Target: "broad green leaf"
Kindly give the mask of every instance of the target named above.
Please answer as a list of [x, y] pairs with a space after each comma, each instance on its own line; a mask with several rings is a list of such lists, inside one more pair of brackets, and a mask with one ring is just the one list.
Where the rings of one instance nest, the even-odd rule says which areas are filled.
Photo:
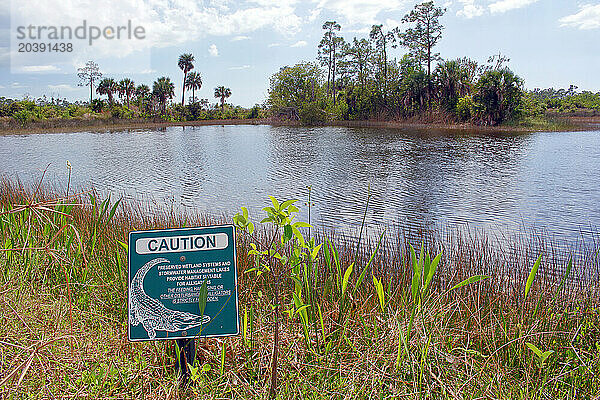
[[542, 353], [540, 349], [539, 349], [533, 344], [529, 342], [526, 342], [527, 347], [531, 350], [541, 359], [542, 355]]
[[245, 227], [246, 223], [247, 225], [247, 221], [246, 217], [240, 214], [236, 214], [234, 217], [234, 221], [237, 222], [235, 223], [241, 227]]
[[451, 288], [449, 291], [451, 291], [477, 282], [489, 278], [489, 276], [483, 275], [474, 275], [459, 283]]
[[297, 228], [308, 228], [313, 226], [305, 222], [297, 222], [293, 225]]
[[[416, 258], [416, 254], [414, 249], [412, 245], [410, 245], [412, 262], [413, 266], [413, 275], [411, 285], [411, 291], [413, 302], [416, 302], [417, 296], [419, 292], [421, 280], [421, 269], [419, 264]], [[421, 254], [422, 256], [422, 251]]]
[[269, 207], [264, 207], [262, 210], [268, 213], [270, 214], [268, 215], [274, 215], [278, 212], [275, 211], [277, 210], [272, 207], [268, 206]]
[[331, 267], [331, 255], [329, 249], [330, 243], [329, 245], [329, 241], [326, 237], [325, 239], [325, 245], [324, 249], [325, 255], [325, 262], [328, 268], [328, 271]]
[[247, 307], [244, 307], [243, 327], [243, 335], [244, 343], [248, 342], [247, 341], [247, 336], [248, 320], [248, 316]]
[[305, 245], [305, 241], [301, 232], [293, 225], [291, 226], [293, 233], [299, 242], [301, 246], [303, 246]]
[[313, 249], [311, 251], [311, 257], [312, 259], [316, 259], [318, 253], [322, 246], [322, 243], [318, 245]]
[[320, 305], [317, 303], [319, 317], [321, 328], [323, 341], [326, 337], [324, 323], [323, 319], [322, 312]]
[[429, 274], [430, 264], [431, 264], [431, 260], [429, 252], [427, 252], [425, 257], [425, 261], [423, 267], [423, 278], [427, 278]]
[[292, 226], [288, 224], [284, 226], [284, 230], [283, 241], [284, 243], [289, 241], [292, 238], [293, 234]]
[[422, 241], [421, 245], [421, 249], [420, 251], [419, 262], [418, 264], [422, 270], [424, 266], [424, 244]]
[[525, 300], [526, 300], [538, 270], [541, 261], [542, 255], [541, 253], [538, 258], [534, 264], [531, 270], [528, 278], [526, 283], [525, 292]]
[[272, 203], [275, 210], [280, 210], [281, 208], [279, 203], [273, 196], [269, 196], [269, 199], [270, 197]]
[[111, 209], [108, 216], [107, 221], [107, 223], [111, 221], [114, 216], [116, 212], [117, 208], [121, 202], [122, 198], [115, 202], [115, 203]]
[[548, 350], [550, 351], [543, 352], [542, 355], [542, 362], [545, 362], [548, 357], [553, 353], [555, 352], [552, 350]]
[[299, 313], [303, 311], [312, 305], [308, 304], [305, 304], [301, 306], [294, 311], [297, 313]]
[[284, 209], [296, 202], [299, 200], [295, 199], [290, 199], [285, 201], [281, 204], [280, 209]]
[[200, 315], [203, 317], [207, 302], [208, 291], [207, 287], [206, 280], [204, 280], [201, 286], [199, 293], [199, 307]]
[[382, 312], [386, 311], [385, 310], [385, 296], [382, 283], [381, 284], [381, 280], [377, 279], [374, 275], [373, 278], [374, 286], [375, 286], [379, 301]]
[[[425, 275], [425, 281], [424, 290], [425, 292], [428, 288], [434, 276], [442, 255], [441, 251], [430, 263], [426, 277]], [[428, 257], [429, 259], [429, 254]]]
[[342, 284], [342, 296], [345, 293], [350, 276], [352, 274], [354, 263], [352, 263], [346, 270], [343, 277]]

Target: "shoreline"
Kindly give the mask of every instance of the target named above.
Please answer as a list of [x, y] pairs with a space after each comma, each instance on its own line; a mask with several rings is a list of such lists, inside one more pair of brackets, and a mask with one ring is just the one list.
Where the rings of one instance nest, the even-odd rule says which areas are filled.
[[577, 116], [561, 116], [547, 120], [549, 125], [541, 126], [521, 126], [517, 125], [479, 126], [466, 123], [429, 123], [405, 121], [348, 120], [330, 121], [320, 125], [310, 126], [303, 125], [296, 121], [277, 120], [268, 118], [260, 119], [235, 119], [184, 121], [141, 120], [121, 119], [61, 120], [41, 121], [32, 123], [25, 127], [0, 126], [0, 135], [17, 135], [43, 133], [70, 133], [90, 131], [110, 131], [126, 129], [150, 129], [165, 128], [173, 126], [183, 126], [246, 125], [263, 125], [320, 128], [325, 127], [408, 129], [429, 131], [433, 130], [457, 132], [463, 132], [476, 131], [490, 133], [522, 133], [546, 131], [551, 132], [591, 131], [600, 129], [600, 116], [581, 117]]

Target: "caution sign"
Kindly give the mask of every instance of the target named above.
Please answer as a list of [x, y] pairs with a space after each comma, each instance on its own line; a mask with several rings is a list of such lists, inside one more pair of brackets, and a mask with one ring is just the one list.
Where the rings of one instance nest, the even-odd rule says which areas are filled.
[[190, 338], [200, 336], [205, 337], [237, 335], [239, 331], [237, 277], [234, 225], [204, 227], [130, 232], [129, 239], [128, 295], [128, 336], [130, 341]]

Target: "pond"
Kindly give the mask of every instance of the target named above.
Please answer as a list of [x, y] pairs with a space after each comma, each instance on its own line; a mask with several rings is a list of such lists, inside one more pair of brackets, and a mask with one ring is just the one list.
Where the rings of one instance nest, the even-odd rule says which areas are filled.
[[67, 175], [66, 160], [72, 164], [72, 185], [80, 189], [92, 186], [104, 193], [132, 198], [182, 210], [231, 216], [242, 206], [247, 206], [257, 219], [270, 194], [280, 199], [298, 198], [303, 220], [307, 219], [307, 185], [312, 187], [311, 223], [344, 231], [356, 231], [361, 222], [368, 193], [372, 193], [366, 221], [369, 227], [394, 224], [410, 226], [466, 226], [501, 234], [522, 231], [541, 231], [555, 238], [574, 240], [595, 232], [600, 223], [600, 131], [577, 132], [493, 133], [398, 129], [329, 127], [309, 128], [242, 125], [193, 127], [176, 126], [160, 129], [0, 136], [0, 174], [29, 183], [37, 182], [47, 167], [45, 182], [58, 187], [66, 187]]

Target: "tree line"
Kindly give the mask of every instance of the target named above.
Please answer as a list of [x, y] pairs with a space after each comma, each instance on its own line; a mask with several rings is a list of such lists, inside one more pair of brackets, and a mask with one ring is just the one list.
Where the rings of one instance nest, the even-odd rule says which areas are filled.
[[[209, 99], [199, 99], [195, 93], [203, 87], [202, 75], [195, 68], [193, 54], [180, 54], [177, 64], [183, 74], [180, 103], [175, 103], [175, 85], [167, 75], [157, 78], [152, 85], [138, 84], [128, 77], [118, 79], [103, 76], [98, 65], [91, 60], [78, 70], [79, 85], [90, 88], [89, 103], [70, 103], [66, 99], [49, 101], [45, 98], [17, 100], [1, 98], [0, 117], [11, 117], [23, 124], [29, 121], [56, 118], [77, 118], [90, 113], [121, 118], [159, 118], [175, 121], [209, 119], [272, 117], [276, 119], [291, 119], [310, 124], [333, 120], [408, 120], [445, 123], [466, 122], [478, 125], [494, 125], [531, 118], [539, 118], [549, 112], [570, 113], [600, 109], [600, 94], [587, 91], [578, 92], [573, 84], [567, 89], [524, 89], [524, 81], [509, 68], [509, 58], [499, 52], [482, 63], [466, 57], [446, 60], [435, 50], [445, 30], [441, 22], [446, 10], [429, 1], [417, 5], [402, 18], [400, 27], [386, 27], [382, 24], [372, 26], [368, 35], [347, 41], [342, 35], [342, 26], [335, 21], [327, 21], [322, 25], [323, 35], [316, 49], [316, 59], [283, 67], [270, 78], [268, 96], [264, 104], [247, 109], [226, 103], [232, 92], [227, 86], [215, 86], [213, 94], [218, 103], [210, 104]], [[192, 94], [186, 101], [186, 90]], [[404, 53], [397, 58], [400, 49]]]
[[[280, 117], [301, 119], [307, 122], [331, 119], [355, 120], [376, 119], [403, 119], [418, 118], [423, 120], [466, 121], [482, 125], [496, 125], [518, 116], [523, 106], [523, 80], [508, 68], [509, 59], [501, 54], [491, 56], [484, 64], [466, 57], [445, 61], [435, 49], [443, 35], [444, 27], [440, 21], [447, 10], [435, 5], [432, 0], [417, 5], [402, 18], [402, 26], [389, 29], [381, 24], [372, 26], [368, 37], [355, 37], [349, 42], [341, 34], [341, 25], [334, 20], [323, 23], [323, 36], [318, 46], [316, 60], [283, 67], [271, 77], [267, 104], [273, 113]], [[391, 56], [396, 48], [404, 48], [405, 54], [398, 59]]]
[[[175, 105], [168, 107], [171, 100], [175, 99], [175, 86], [169, 77], [164, 76], [156, 79], [153, 83], [151, 88], [145, 84], [136, 85], [134, 81], [129, 78], [124, 78], [118, 81], [113, 78], [103, 77], [97, 64], [89, 60], [84, 67], [78, 69], [79, 86], [90, 86], [90, 100], [89, 105], [94, 112], [101, 112], [105, 109], [111, 110], [117, 116], [130, 116], [136, 113], [142, 117], [159, 116], [165, 118], [169, 118], [189, 120], [197, 119], [218, 118], [216, 105], [211, 108], [208, 99], [198, 99], [195, 92], [202, 88], [203, 83], [201, 74], [194, 71], [194, 56], [190, 53], [183, 53], [178, 60], [178, 66], [183, 72], [183, 83], [181, 89], [181, 106]], [[224, 86], [219, 86], [214, 89], [214, 96], [219, 102], [221, 115], [225, 113], [226, 99], [232, 95], [231, 89]], [[186, 106], [185, 95], [186, 89], [191, 90], [192, 94]], [[106, 96], [106, 100], [93, 97], [94, 87], [97, 94], [101, 96]], [[121, 102], [117, 101], [117, 96]]]

